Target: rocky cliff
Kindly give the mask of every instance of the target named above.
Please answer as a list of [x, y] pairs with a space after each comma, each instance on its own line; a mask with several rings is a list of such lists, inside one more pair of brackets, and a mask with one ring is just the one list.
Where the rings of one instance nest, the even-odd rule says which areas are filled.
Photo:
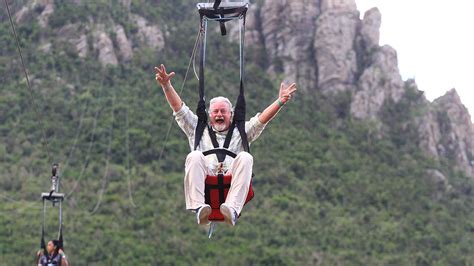
[[474, 177], [474, 169], [473, 165], [474, 161], [474, 130], [470, 115], [465, 107], [462, 103], [455, 89], [452, 89], [442, 96], [438, 98], [431, 104], [428, 112], [419, 118], [419, 124], [420, 148], [427, 154], [435, 158], [443, 157], [448, 158], [456, 162], [460, 169], [469, 175]]
[[[382, 15], [376, 7], [368, 10], [361, 20], [354, 0], [274, 1], [265, 0], [252, 7], [247, 26], [246, 39], [250, 45], [257, 47], [266, 52], [268, 60], [267, 72], [282, 74], [289, 80], [296, 80], [307, 94], [317, 89], [328, 96], [342, 91], [351, 91], [352, 98], [350, 108], [352, 116], [357, 119], [367, 119], [380, 122], [380, 116], [386, 102], [399, 102], [403, 96], [408, 83], [415, 81], [403, 81], [398, 68], [397, 53], [391, 46], [379, 46], [380, 27]], [[447, 158], [456, 162], [457, 166], [469, 176], [474, 177], [473, 162], [474, 158], [474, 139], [473, 126], [468, 111], [462, 104], [455, 90], [452, 90], [430, 104], [425, 98], [424, 102], [429, 110], [416, 117], [419, 145], [425, 154], [436, 159]]]
[[[127, 11], [127, 17], [123, 18], [132, 24], [136, 30], [127, 33], [122, 25], [113, 18], [108, 16], [100, 17], [85, 14], [81, 17], [73, 19], [62, 19], [51, 22], [50, 18], [57, 18], [55, 12], [55, 1], [49, 0], [35, 0], [21, 7], [14, 15], [16, 23], [20, 24], [29, 19], [36, 19], [40, 27], [44, 28], [51, 27], [55, 29], [47, 39], [54, 36], [57, 41], [69, 43], [72, 49], [79, 57], [94, 56], [104, 65], [110, 65], [115, 66], [122, 62], [127, 62], [133, 58], [134, 50], [139, 48], [148, 47], [157, 51], [161, 50], [165, 46], [163, 33], [159, 25], [154, 25], [141, 16], [130, 12], [130, 6], [131, 2], [123, 0], [119, 2], [123, 9]], [[52, 44], [48, 42], [40, 44], [41, 51], [48, 53]], [[74, 1], [66, 4], [73, 5], [72, 9], [76, 6], [83, 5], [83, 1]], [[63, 21], [67, 23], [62, 24]]]

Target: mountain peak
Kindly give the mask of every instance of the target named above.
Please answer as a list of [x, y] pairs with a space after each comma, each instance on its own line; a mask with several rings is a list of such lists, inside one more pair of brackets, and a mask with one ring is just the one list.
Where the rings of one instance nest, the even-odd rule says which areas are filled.
[[443, 95], [439, 97], [434, 100], [434, 103], [441, 104], [445, 104], [450, 103], [458, 105], [462, 105], [462, 103], [460, 97], [455, 88], [452, 88]]
[[321, 10], [324, 11], [331, 9], [341, 9], [357, 11], [357, 8], [355, 0], [322, 0], [321, 3]]

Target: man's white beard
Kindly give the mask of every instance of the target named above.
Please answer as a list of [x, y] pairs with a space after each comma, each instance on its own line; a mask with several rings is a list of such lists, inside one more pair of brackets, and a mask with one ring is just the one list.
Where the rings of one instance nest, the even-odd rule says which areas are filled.
[[224, 123], [220, 124], [214, 123], [213, 126], [214, 130], [218, 131], [219, 132], [225, 131], [227, 128], [226, 129], [226, 124]]

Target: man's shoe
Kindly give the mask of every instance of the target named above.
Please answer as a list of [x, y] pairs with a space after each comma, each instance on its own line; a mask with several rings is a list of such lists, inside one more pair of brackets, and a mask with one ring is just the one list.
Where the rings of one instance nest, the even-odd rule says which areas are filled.
[[237, 219], [237, 213], [233, 208], [228, 206], [224, 203], [220, 205], [220, 211], [224, 217], [225, 222], [233, 226], [235, 226]]
[[196, 215], [197, 223], [202, 225], [206, 225], [209, 224], [208, 216], [210, 215], [212, 210], [211, 209], [210, 205], [206, 204], [196, 209]]

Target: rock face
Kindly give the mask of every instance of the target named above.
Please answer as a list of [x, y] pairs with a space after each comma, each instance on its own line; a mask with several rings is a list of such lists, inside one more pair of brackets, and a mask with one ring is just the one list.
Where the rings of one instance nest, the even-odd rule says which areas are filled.
[[121, 57], [124, 61], [129, 61], [133, 57], [133, 53], [131, 44], [128, 39], [122, 26], [118, 24], [115, 28], [116, 39], [118, 47]]
[[116, 57], [114, 49], [112, 40], [110, 38], [104, 31], [99, 29], [93, 33], [94, 39], [94, 49], [98, 50], [98, 58], [100, 62], [104, 65], [117, 65], [118, 63], [117, 57]]
[[438, 200], [442, 198], [445, 193], [451, 191], [452, 187], [449, 183], [448, 179], [439, 171], [435, 169], [429, 169], [425, 171], [429, 177], [435, 188], [435, 189], [432, 196], [435, 200]]
[[74, 44], [78, 53], [78, 56], [82, 58], [86, 57], [88, 53], [88, 48], [87, 37], [83, 32], [78, 39], [74, 40]]
[[318, 72], [318, 88], [325, 93], [331, 93], [348, 90], [353, 86], [346, 85], [354, 84], [357, 70], [356, 53], [353, 46], [357, 32], [357, 28], [359, 21], [359, 13], [351, 1], [323, 1], [323, 11], [317, 20], [317, 25], [314, 43], [315, 56]]
[[378, 47], [379, 43], [380, 34], [381, 18], [381, 14], [377, 8], [373, 8], [365, 12], [360, 28], [360, 40], [362, 44], [362, 48], [365, 53], [370, 52], [371, 49]]
[[351, 112], [354, 117], [361, 119], [376, 119], [384, 103], [388, 99], [392, 99], [395, 103], [399, 101], [404, 94], [403, 81], [399, 73], [396, 51], [388, 45], [382, 47], [373, 55], [372, 62], [369, 67], [365, 69], [358, 82], [358, 89], [354, 94], [351, 106]]
[[[266, 67], [269, 74], [283, 74], [286, 80], [297, 80], [301, 93], [310, 93], [316, 90], [329, 97], [342, 91], [350, 92], [352, 96], [350, 111], [354, 118], [371, 120], [381, 123], [381, 114], [387, 101], [398, 103], [405, 94], [405, 88], [415, 81], [403, 82], [399, 70], [396, 50], [387, 45], [379, 47], [380, 29], [382, 16], [377, 8], [372, 8], [365, 13], [363, 19], [359, 19], [359, 14], [354, 0], [326, 0], [306, 1], [264, 0], [256, 5], [251, 6], [247, 21], [246, 44], [263, 52], [268, 62]], [[436, 159], [443, 158], [452, 159], [462, 171], [473, 177], [474, 139], [473, 127], [468, 112], [461, 103], [455, 91], [450, 92], [432, 103], [426, 100], [422, 101], [428, 111], [415, 118], [419, 135], [418, 145], [426, 154]], [[441, 181], [440, 174], [435, 172], [434, 176]]]
[[52, 0], [44, 0], [42, 1], [41, 1], [44, 8], [39, 17], [38, 16], [38, 21], [40, 26], [45, 27], [47, 26], [49, 17], [54, 13], [54, 1]]
[[321, 3], [321, 10], [324, 11], [336, 9], [341, 10], [349, 10], [347, 11], [355, 10], [357, 9], [356, 5], [355, 0], [322, 0]]
[[164, 48], [164, 36], [160, 28], [156, 25], [150, 25], [146, 19], [138, 15], [133, 15], [132, 13], [131, 18], [136, 25], [138, 29], [138, 37], [141, 41], [145, 43], [150, 47], [158, 50]]
[[[100, 22], [94, 20], [98, 18], [89, 17], [87, 21], [83, 21], [71, 24], [62, 25], [60, 29], [52, 32], [55, 40], [62, 43], [69, 43], [72, 48], [70, 51], [75, 51], [79, 57], [84, 58], [88, 56], [97, 56], [97, 59], [104, 65], [117, 65], [122, 62], [126, 63], [133, 58], [134, 49], [140, 49], [144, 47], [160, 50], [164, 48], [165, 44], [164, 34], [159, 26], [149, 22], [144, 18], [138, 15], [130, 13], [131, 0], [121, 0], [117, 2], [129, 13], [128, 20], [136, 26], [137, 31], [132, 33], [127, 33], [122, 25], [118, 24], [110, 17], [106, 19], [100, 18]], [[25, 23], [34, 18], [42, 28], [48, 27], [48, 22], [50, 17], [55, 15], [55, 0], [33, 0], [22, 6], [18, 7], [18, 11], [13, 15], [17, 24]], [[46, 42], [37, 47], [40, 52], [47, 53], [51, 51], [52, 43]], [[84, 4], [82, 1], [74, 0], [73, 3], [79, 6]]]
[[54, 13], [54, 0], [35, 0], [24, 6], [14, 15], [16, 23], [21, 23], [29, 17], [35, 15], [39, 25], [44, 28], [48, 25], [48, 21], [50, 16]]
[[460, 169], [469, 175], [474, 177], [474, 168], [473, 164], [474, 158], [474, 128], [469, 113], [462, 103], [455, 89], [453, 89], [434, 101], [432, 110], [426, 116], [424, 122], [430, 126], [422, 125], [419, 130], [421, 142], [421, 147], [428, 154], [435, 158], [444, 157], [455, 161]]
[[58, 34], [58, 39], [69, 43], [73, 46], [77, 53], [79, 57], [83, 58], [88, 55], [88, 48], [87, 37], [86, 32], [87, 34], [88, 28], [84, 27], [77, 23], [78, 24], [68, 24], [59, 29]]
[[304, 85], [300, 88], [315, 88], [316, 72], [314, 57], [313, 43], [315, 32], [315, 22], [320, 12], [319, 6], [320, 2], [316, 0], [291, 1], [281, 0], [275, 1], [264, 1], [261, 7], [251, 8], [258, 11], [248, 13], [248, 21], [246, 33], [246, 42], [250, 45], [262, 47], [266, 51], [267, 61], [269, 62], [268, 71], [271, 73], [284, 73], [285, 77], [288, 81], [300, 80]]

